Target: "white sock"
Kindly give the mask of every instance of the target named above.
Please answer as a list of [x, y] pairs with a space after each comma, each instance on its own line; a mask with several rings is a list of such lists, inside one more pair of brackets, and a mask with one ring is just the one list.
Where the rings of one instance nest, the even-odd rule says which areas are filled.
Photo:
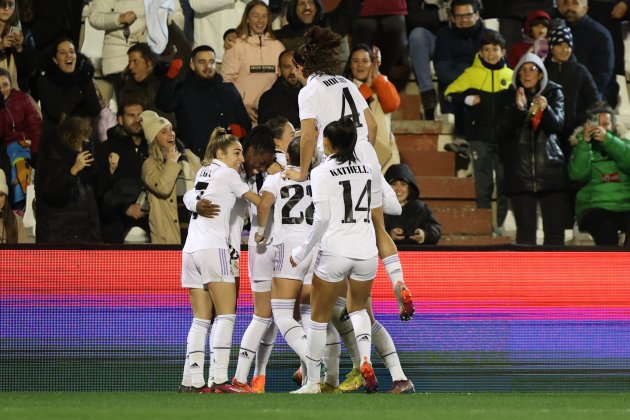
[[392, 379], [392, 381], [407, 380], [407, 378], [402, 369], [395, 345], [390, 335], [383, 325], [376, 320], [372, 326], [372, 340], [377, 352], [383, 361], [385, 366], [389, 369]]
[[344, 321], [340, 320], [341, 315], [346, 306], [346, 299], [342, 297], [338, 297], [334, 307], [331, 322], [338, 332], [351, 359], [353, 364], [353, 369], [358, 369], [360, 366], [360, 359], [353, 328], [352, 323], [349, 319]]
[[311, 320], [309, 326], [306, 362], [307, 368], [308, 383], [320, 383], [321, 378], [320, 377], [322, 357], [326, 343], [326, 337], [327, 323], [321, 323]]
[[326, 335], [326, 346], [323, 355], [322, 361], [326, 369], [325, 382], [335, 387], [339, 385], [339, 365], [341, 350], [341, 346], [339, 334], [332, 324], [328, 324]]
[[306, 336], [304, 329], [298, 322], [293, 319], [293, 315], [295, 299], [272, 299], [271, 302], [274, 321], [278, 327], [288, 345], [296, 352], [302, 361], [305, 361], [307, 343]]
[[366, 309], [357, 311], [350, 313], [350, 319], [354, 329], [357, 345], [359, 352], [361, 363], [366, 361], [371, 364], [371, 322]]
[[311, 319], [311, 305], [309, 304], [300, 304], [300, 313], [301, 323], [305, 331], [305, 333], [307, 329]]
[[210, 325], [210, 321], [196, 318], [193, 318], [187, 338], [187, 350], [186, 359], [183, 376], [182, 385], [189, 386], [201, 387], [206, 384], [204, 377], [205, 348], [208, 331]]
[[272, 319], [261, 339], [258, 351], [256, 354], [256, 362], [253, 376], [266, 376], [266, 369], [278, 332], [278, 327]]
[[399, 281], [404, 283], [402, 268], [399, 258], [398, 254], [395, 254], [388, 257], [383, 258], [382, 262], [392, 285], [394, 288]]
[[230, 315], [219, 315], [216, 317], [215, 324], [217, 324], [216, 330], [213, 337], [213, 354], [214, 382], [216, 384], [221, 384], [228, 381], [228, 370], [230, 353], [232, 342], [232, 338], [236, 315], [232, 314]]
[[211, 326], [209, 340], [209, 347], [210, 355], [209, 359], [208, 378], [208, 388], [214, 383], [214, 371], [213, 354], [214, 356], [213, 347], [213, 340], [216, 333], [217, 325], [216, 320], [216, 316], [215, 319]]
[[250, 368], [258, 349], [262, 337], [271, 321], [271, 318], [263, 318], [253, 315], [252, 320], [243, 335], [240, 346], [237, 366], [235, 374], [235, 377], [237, 381], [243, 384], [247, 383], [247, 380]]

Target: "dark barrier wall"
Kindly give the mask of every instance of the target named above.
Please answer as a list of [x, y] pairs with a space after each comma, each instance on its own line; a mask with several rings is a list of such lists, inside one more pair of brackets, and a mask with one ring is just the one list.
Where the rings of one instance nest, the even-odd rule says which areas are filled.
[[[418, 391], [630, 390], [630, 254], [621, 252], [595, 252], [437, 251], [400, 253], [407, 281], [415, 297], [417, 316], [409, 323], [399, 322], [391, 285], [380, 268], [373, 293], [376, 317], [389, 330], [397, 346], [405, 372], [413, 380]], [[126, 250], [46, 250], [32, 249], [0, 250], [0, 391], [45, 390], [175, 390], [180, 381], [191, 314], [186, 292], [179, 287], [181, 252], [154, 248]], [[293, 388], [290, 378], [299, 361], [279, 336], [267, 373], [268, 391], [285, 391]], [[243, 251], [241, 289], [230, 374], [234, 372], [238, 342], [251, 317], [252, 307], [247, 269], [247, 253]], [[373, 356], [383, 391], [389, 388], [391, 380], [377, 355]], [[349, 368], [348, 357], [342, 354], [342, 377]]]

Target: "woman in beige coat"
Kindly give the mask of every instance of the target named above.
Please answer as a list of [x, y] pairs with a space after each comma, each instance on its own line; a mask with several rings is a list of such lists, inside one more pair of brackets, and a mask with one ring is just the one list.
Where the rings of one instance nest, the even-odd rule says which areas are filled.
[[145, 160], [142, 169], [142, 178], [148, 190], [149, 209], [149, 225], [152, 244], [179, 244], [184, 243], [189, 221], [189, 214], [182, 202], [182, 198], [186, 191], [193, 187], [196, 174], [201, 166], [199, 158], [188, 149], [178, 150], [175, 134], [169, 121], [152, 111], [144, 111], [140, 116], [145, 137], [150, 145], [149, 158]]

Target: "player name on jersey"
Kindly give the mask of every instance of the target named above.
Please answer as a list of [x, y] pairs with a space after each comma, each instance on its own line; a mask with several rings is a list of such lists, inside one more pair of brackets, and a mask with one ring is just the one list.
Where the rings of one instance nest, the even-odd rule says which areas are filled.
[[364, 165], [360, 166], [351, 166], [335, 168], [329, 170], [331, 176], [336, 176], [352, 174], [372, 174], [372, 169]]
[[326, 79], [322, 80], [322, 83], [326, 86], [332, 86], [339, 83], [343, 83], [347, 81], [346, 79], [340, 78], [333, 77]]

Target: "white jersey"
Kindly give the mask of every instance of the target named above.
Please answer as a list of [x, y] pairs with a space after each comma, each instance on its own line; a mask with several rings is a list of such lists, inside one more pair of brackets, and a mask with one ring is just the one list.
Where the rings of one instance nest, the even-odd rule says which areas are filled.
[[[257, 216], [258, 208], [252, 203], [250, 203], [249, 210], [251, 228], [248, 240], [248, 246], [261, 246], [255, 240], [255, 235], [258, 229]], [[275, 150], [275, 162], [279, 164], [283, 170], [287, 166], [286, 153], [280, 150]], [[270, 218], [265, 228], [265, 242], [261, 245], [267, 245], [271, 243], [272, 235], [269, 233], [272, 232], [272, 226], [273, 220]], [[258, 186], [258, 181], [255, 177], [252, 183], [252, 191], [260, 195], [261, 192], [259, 188], [262, 188], [262, 184]], [[261, 174], [264, 181], [268, 176], [267, 171]]]
[[328, 124], [345, 116], [350, 116], [354, 120], [357, 131], [357, 141], [368, 141], [368, 128], [364, 113], [368, 105], [355, 84], [342, 76], [320, 75], [310, 75], [306, 85], [300, 90], [298, 98], [300, 120], [311, 119], [316, 119], [318, 132], [317, 148], [323, 152], [323, 131]]
[[371, 220], [371, 211], [373, 195], [372, 186], [375, 177], [381, 174], [373, 172], [371, 166], [360, 161], [339, 163], [334, 159], [329, 159], [311, 171], [311, 184], [314, 203], [327, 201], [330, 209], [330, 218], [325, 232], [322, 236], [320, 250], [326, 252], [349, 258], [362, 259], [372, 258], [378, 254], [376, 244], [374, 227]]
[[313, 222], [314, 208], [313, 204], [310, 179], [300, 182], [287, 179], [283, 179], [281, 172], [267, 177], [260, 192], [270, 192], [276, 199], [273, 209], [273, 225], [272, 236], [274, 245], [290, 242], [303, 242], [307, 237]]
[[222, 162], [215, 159], [209, 164], [201, 168], [197, 174], [195, 182], [196, 199], [206, 199], [220, 206], [220, 213], [212, 218], [206, 218], [195, 213], [191, 218], [186, 241], [183, 251], [188, 253], [211, 248], [222, 248], [227, 249], [230, 232], [230, 216], [233, 212], [236, 200], [249, 191], [248, 185], [244, 183], [237, 171], [228, 167]]

